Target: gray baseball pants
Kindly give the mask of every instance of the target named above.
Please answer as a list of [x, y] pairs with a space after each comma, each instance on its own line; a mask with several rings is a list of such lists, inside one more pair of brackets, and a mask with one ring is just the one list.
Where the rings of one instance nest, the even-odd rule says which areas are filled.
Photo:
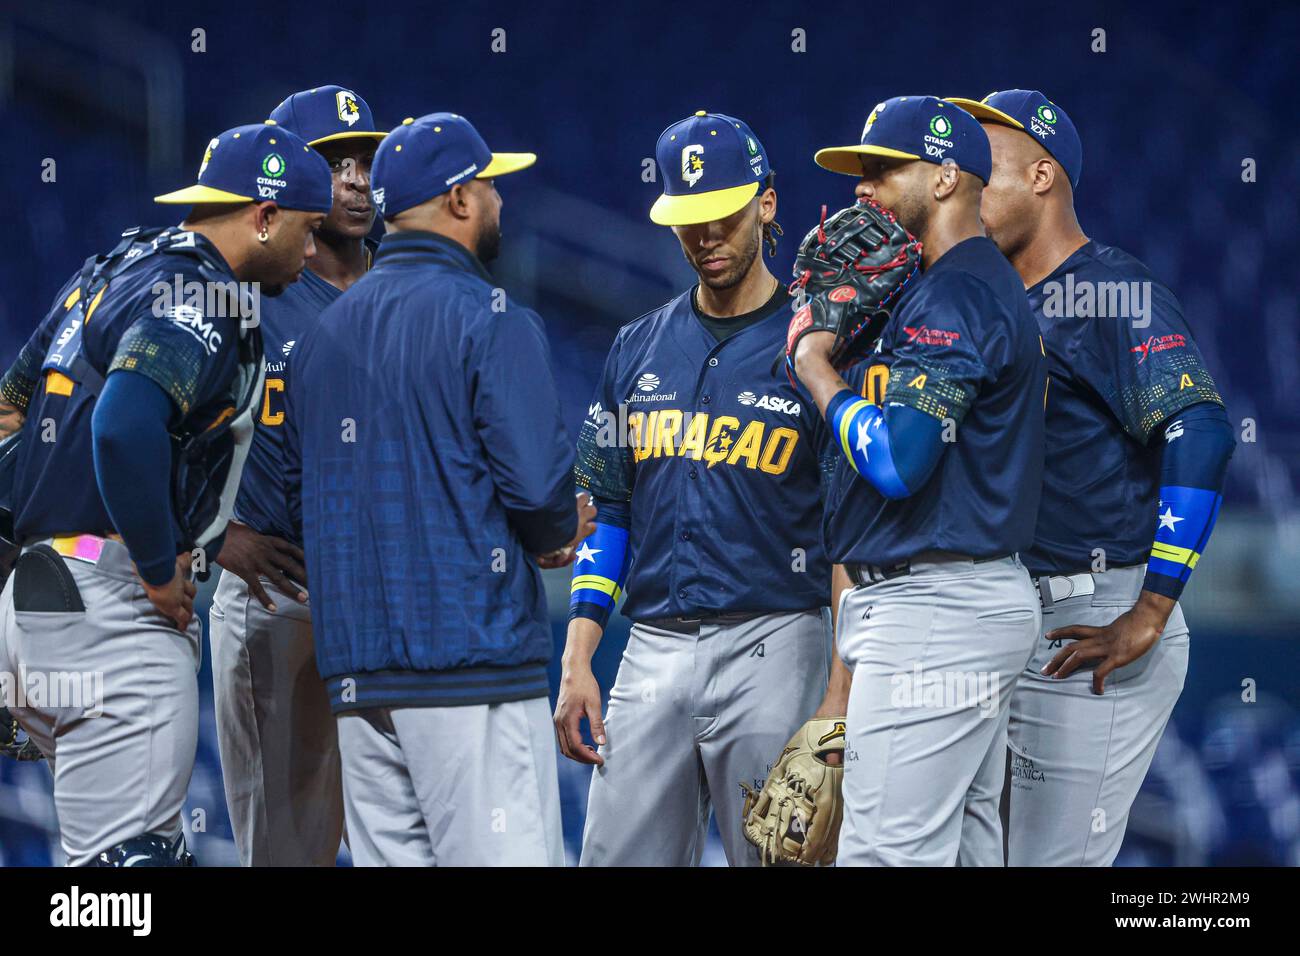
[[1061, 650], [1063, 644], [1045, 639], [1047, 631], [1072, 624], [1104, 626], [1132, 607], [1139, 597], [1145, 576], [1144, 566], [1049, 579], [1051, 602], [1044, 600], [1043, 631], [1012, 695], [1009, 734], [1012, 765], [1008, 843], [1010, 866], [1111, 866], [1122, 844], [1129, 813], [1184, 684], [1188, 666], [1190, 636], [1181, 608], [1176, 605], [1160, 640], [1146, 655], [1107, 676], [1102, 697], [1091, 693], [1093, 669], [1085, 666], [1061, 681], [1043, 676], [1039, 670]]
[[349, 846], [357, 866], [564, 866], [555, 739], [548, 701], [545, 697], [504, 703], [448, 707], [372, 708], [338, 714], [337, 721]]
[[666, 627], [650, 622], [634, 623], [604, 717], [607, 744], [599, 749], [606, 762], [592, 773], [580, 864], [584, 866], [697, 866], [704, 848], [710, 811], [714, 811], [728, 862], [733, 866], [758, 866], [757, 850], [743, 836], [741, 781], [759, 789], [790, 736], [814, 713], [824, 694], [829, 674], [829, 632], [823, 611], [817, 610], [770, 614], [742, 620], [724, 617]]
[[[849, 589], [841, 597], [838, 640], [839, 655], [854, 674], [849, 703], [844, 784], [844, 815], [837, 865], [954, 865], [962, 855], [967, 866], [986, 861], [994, 833], [1000, 857], [1001, 833], [995, 818], [981, 830], [965, 823], [968, 801], [979, 807], [988, 789], [999, 793], [1011, 692], [1031, 653], [1040, 628], [1040, 604], [1027, 574], [1016, 557], [979, 562], [936, 553], [920, 555], [911, 562], [911, 574]], [[997, 785], [989, 769], [997, 766]]]
[[263, 581], [277, 607], [275, 613], [266, 609], [238, 576], [223, 570], [213, 601], [209, 625], [214, 680], [216, 727], [226, 799], [240, 861], [243, 866], [333, 866], [336, 860], [344, 830], [343, 790], [336, 724], [325, 687], [317, 669], [309, 608]]
[[[39, 544], [25, 549], [0, 598], [0, 671], [22, 679], [30, 697], [10, 710], [46, 756], [51, 770], [61, 844], [70, 865], [84, 865], [124, 841], [145, 834], [157, 834], [173, 842], [182, 834], [182, 810], [196, 754], [201, 626], [197, 616], [183, 633], [151, 605], [124, 544], [106, 539], [95, 561], [60, 556]], [[44, 681], [45, 693], [38, 699], [36, 681]]]

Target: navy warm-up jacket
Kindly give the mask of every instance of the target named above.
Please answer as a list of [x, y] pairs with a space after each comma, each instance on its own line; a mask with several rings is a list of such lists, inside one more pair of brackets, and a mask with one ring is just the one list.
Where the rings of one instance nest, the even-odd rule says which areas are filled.
[[301, 484], [301, 500], [289, 499], [303, 530], [318, 664], [336, 712], [370, 707], [471, 705], [545, 696], [552, 643], [540, 571], [530, 557], [566, 545], [576, 530], [573, 480], [574, 450], [564, 425], [540, 316], [508, 300], [476, 258], [455, 242], [431, 233], [401, 232], [384, 238], [370, 272], [329, 307], [296, 345], [285, 417], [289, 485]]

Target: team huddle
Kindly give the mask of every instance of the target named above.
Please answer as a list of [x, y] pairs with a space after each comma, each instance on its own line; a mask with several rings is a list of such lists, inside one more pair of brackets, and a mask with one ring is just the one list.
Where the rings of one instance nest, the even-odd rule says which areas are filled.
[[[976, 100], [901, 95], [875, 105], [856, 144], [817, 150], [815, 163], [857, 181], [801, 242], [792, 285], [766, 267], [780, 236], [774, 173], [760, 138], [742, 119], [702, 111], [663, 130], [654, 153], [663, 189], [649, 218], [673, 231], [699, 283], [618, 330], [575, 446], [567, 435], [542, 318], [497, 288], [487, 268], [501, 245], [499, 177], [531, 167], [534, 154], [493, 152], [464, 116], [435, 112], [382, 132], [355, 92], [334, 85], [291, 94], [265, 120], [212, 138], [194, 184], [155, 200], [191, 208], [178, 226], [133, 230], [69, 278], [0, 385], [0, 502], [15, 555], [0, 605], [0, 673], [100, 674], [96, 701], [0, 700], [0, 746], [48, 761], [63, 848], [71, 865], [191, 865], [181, 815], [197, 748], [201, 626], [193, 611], [196, 578], [221, 569], [209, 620], [217, 735], [231, 825], [242, 865], [333, 865], [342, 840], [358, 865], [564, 865], [555, 741], [565, 758], [592, 766], [581, 865], [698, 865], [713, 815], [730, 865], [1110, 865], [1187, 672], [1189, 635], [1177, 600], [1212, 533], [1234, 439], [1225, 408], [1172, 294], [1129, 254], [1086, 237], [1073, 211], [1083, 147], [1068, 115], [1039, 92], [1013, 89]], [[541, 571], [572, 565], [571, 607], [556, 709], [548, 706], [551, 635]], [[633, 625], [606, 708], [590, 663], [618, 601]]]

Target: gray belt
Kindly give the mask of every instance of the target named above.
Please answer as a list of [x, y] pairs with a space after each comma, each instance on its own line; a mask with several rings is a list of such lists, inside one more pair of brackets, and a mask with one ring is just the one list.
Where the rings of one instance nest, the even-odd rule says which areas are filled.
[[1107, 599], [1137, 599], [1145, 573], [1145, 565], [1112, 568], [1104, 572], [1045, 576], [1032, 578], [1038, 590], [1041, 604], [1044, 609], [1049, 609], [1056, 604], [1068, 599], [1095, 595], [1099, 592]]

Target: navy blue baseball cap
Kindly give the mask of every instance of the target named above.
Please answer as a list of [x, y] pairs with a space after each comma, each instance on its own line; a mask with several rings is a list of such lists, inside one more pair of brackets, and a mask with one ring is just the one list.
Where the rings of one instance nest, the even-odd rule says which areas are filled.
[[722, 219], [744, 208], [757, 194], [770, 168], [764, 148], [750, 128], [738, 118], [701, 111], [670, 126], [660, 135], [656, 148], [656, 159], [664, 184], [664, 191], [650, 209], [650, 219], [657, 224], [671, 226], [698, 224]]
[[156, 197], [156, 203], [185, 205], [215, 203], [231, 204], [270, 201], [284, 208], [310, 212], [330, 213], [333, 202], [332, 175], [327, 161], [296, 134], [267, 120], [264, 124], [241, 126], [226, 131], [210, 140], [199, 169], [196, 184]]
[[1073, 187], [1077, 188], [1082, 168], [1082, 144], [1074, 125], [1066, 113], [1039, 91], [1017, 89], [991, 93], [980, 101], [951, 97], [947, 101], [958, 105], [972, 114], [978, 121], [996, 123], [1024, 131], [1038, 141], [1061, 166]]
[[268, 117], [282, 127], [293, 131], [314, 147], [326, 142], [352, 138], [384, 139], [387, 133], [376, 129], [371, 111], [365, 101], [351, 90], [335, 85], [329, 85], [295, 93], [283, 100]]
[[991, 151], [987, 135], [974, 117], [963, 109], [933, 96], [900, 96], [878, 103], [867, 118], [859, 145], [820, 149], [815, 155], [815, 161], [826, 169], [857, 177], [862, 175], [861, 155], [866, 154], [900, 159], [919, 160], [939, 164], [950, 158], [962, 170], [978, 177], [987, 185], [991, 171]]
[[537, 158], [535, 153], [493, 153], [468, 119], [453, 113], [438, 112], [415, 119], [408, 117], [379, 144], [371, 168], [371, 181], [376, 204], [387, 219], [446, 192], [466, 178], [489, 179], [533, 166]]

